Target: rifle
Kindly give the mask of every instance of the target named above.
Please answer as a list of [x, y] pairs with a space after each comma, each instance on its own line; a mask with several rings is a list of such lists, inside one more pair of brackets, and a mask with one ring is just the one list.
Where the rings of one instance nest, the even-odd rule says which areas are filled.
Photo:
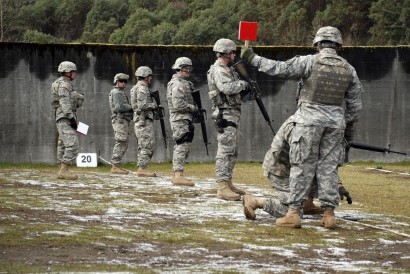
[[167, 138], [166, 133], [164, 120], [165, 114], [164, 108], [162, 107], [160, 102], [159, 91], [157, 90], [153, 92], [151, 92], [151, 97], [154, 98], [155, 102], [157, 103], [158, 107], [156, 110], [154, 110], [158, 115], [160, 122], [162, 134], [164, 140], [165, 148], [167, 148]]
[[406, 154], [407, 153], [390, 150], [390, 145], [389, 143], [387, 147], [381, 147], [365, 144], [353, 142], [352, 142], [348, 144], [347, 145], [345, 149], [345, 162], [349, 162], [349, 158], [348, 153], [349, 155], [350, 148], [354, 148], [364, 150], [373, 151], [375, 152], [390, 153], [405, 155], [408, 155]]
[[206, 118], [206, 110], [203, 109], [202, 106], [199, 90], [198, 90], [191, 93], [195, 104], [199, 110], [199, 111], [195, 118], [194, 116], [193, 122], [196, 123], [200, 123], [201, 125], [202, 134], [204, 143], [205, 143], [206, 151], [207, 155], [209, 155], [208, 146], [208, 140], [206, 126], [205, 122]]
[[241, 78], [249, 83], [250, 87], [250, 89], [246, 92], [240, 95], [243, 102], [246, 102], [255, 99], [260, 110], [265, 120], [268, 124], [270, 128], [274, 135], [276, 134], [272, 126], [270, 118], [262, 101], [260, 96], [261, 92], [261, 91], [256, 81], [252, 80], [250, 77], [245, 65], [241, 59], [233, 65], [234, 70], [238, 73]]

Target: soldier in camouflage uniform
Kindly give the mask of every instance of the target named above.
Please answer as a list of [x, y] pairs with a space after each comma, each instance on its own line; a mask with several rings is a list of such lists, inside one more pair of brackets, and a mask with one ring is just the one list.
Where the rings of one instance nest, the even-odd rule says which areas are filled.
[[111, 111], [112, 126], [114, 131], [115, 143], [111, 160], [112, 166], [111, 173], [118, 174], [128, 174], [128, 171], [121, 169], [119, 165], [128, 147], [128, 141], [130, 121], [132, 120], [133, 116], [133, 112], [132, 107], [124, 90], [127, 84], [129, 77], [129, 75], [123, 73], [119, 73], [115, 75], [113, 82], [115, 84], [114, 88], [110, 91], [109, 98], [109, 103]]
[[242, 102], [240, 93], [248, 87], [248, 82], [239, 80], [233, 69], [229, 66], [235, 59], [236, 44], [231, 40], [223, 38], [215, 42], [213, 50], [216, 54], [217, 59], [208, 71], [207, 76], [209, 91], [209, 97], [212, 102], [213, 112], [212, 117], [215, 121], [215, 125], [217, 129], [218, 148], [216, 158], [216, 171], [218, 187], [217, 196], [219, 199], [230, 200], [240, 200], [245, 191], [238, 189], [233, 185], [232, 180], [233, 171], [238, 154], [239, 134], [239, 128]]
[[192, 122], [193, 116], [198, 112], [198, 108], [195, 105], [191, 94], [194, 90], [193, 83], [187, 80], [190, 77], [192, 69], [192, 61], [186, 57], [177, 58], [172, 68], [175, 72], [167, 86], [167, 98], [170, 115], [170, 120], [171, 128], [173, 133], [172, 138], [176, 143], [173, 149], [173, 169], [174, 175], [172, 179], [172, 184], [184, 186], [194, 186], [193, 182], [183, 176], [185, 162], [189, 155], [191, 143], [194, 136], [194, 126]]
[[149, 87], [153, 79], [153, 74], [151, 69], [146, 66], [141, 66], [136, 70], [135, 75], [138, 81], [136, 85], [131, 90], [131, 103], [134, 113], [135, 132], [138, 142], [138, 165], [139, 167], [137, 172], [138, 176], [145, 177], [156, 177], [156, 174], [147, 170], [149, 164], [154, 153], [156, 147], [153, 123], [155, 112], [158, 106], [152, 97]]
[[313, 45], [317, 47], [319, 52], [315, 55], [297, 56], [285, 62], [272, 60], [256, 55], [251, 48], [243, 48], [241, 52], [242, 59], [262, 71], [270, 75], [293, 79], [302, 79], [303, 84], [298, 104], [298, 108], [294, 116], [295, 125], [290, 138], [290, 163], [291, 161], [289, 208], [285, 216], [276, 220], [276, 225], [285, 227], [300, 228], [302, 207], [315, 175], [319, 188], [319, 199], [324, 210], [322, 224], [325, 228], [332, 229], [336, 227], [334, 208], [338, 206], [338, 166], [341, 161], [343, 146], [343, 134], [349, 142], [353, 136], [353, 126], [358, 120], [362, 104], [361, 100], [362, 86], [355, 70], [346, 60], [337, 55], [337, 51], [342, 45], [342, 38], [338, 29], [333, 27], [324, 27], [319, 29], [313, 41]]
[[84, 95], [75, 91], [71, 82], [76, 78], [76, 66], [73, 62], [65, 61], [59, 64], [58, 70], [60, 77], [53, 82], [51, 89], [52, 105], [55, 110], [55, 119], [59, 137], [57, 151], [57, 160], [60, 164], [60, 168], [58, 174], [58, 179], [64, 179], [73, 180], [77, 179], [77, 175], [70, 171], [68, 167], [72, 165], [78, 155], [79, 149], [79, 139], [76, 131], [77, 127], [77, 122], [76, 111], [82, 104], [84, 100]]

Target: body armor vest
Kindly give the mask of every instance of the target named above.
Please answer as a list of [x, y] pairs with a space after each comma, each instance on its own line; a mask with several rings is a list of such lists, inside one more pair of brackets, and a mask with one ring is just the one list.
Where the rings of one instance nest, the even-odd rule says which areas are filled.
[[312, 68], [312, 72], [309, 78], [304, 83], [299, 102], [316, 103], [326, 105], [342, 106], [344, 101], [344, 96], [353, 78], [353, 75], [349, 65], [346, 60], [336, 55], [320, 54], [320, 53], [315, 56]]

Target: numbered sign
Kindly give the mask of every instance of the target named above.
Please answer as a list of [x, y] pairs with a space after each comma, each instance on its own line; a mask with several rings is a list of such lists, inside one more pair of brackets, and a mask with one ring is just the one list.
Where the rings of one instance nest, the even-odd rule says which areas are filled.
[[97, 167], [97, 154], [95, 153], [79, 153], [76, 160], [77, 166], [78, 167]]

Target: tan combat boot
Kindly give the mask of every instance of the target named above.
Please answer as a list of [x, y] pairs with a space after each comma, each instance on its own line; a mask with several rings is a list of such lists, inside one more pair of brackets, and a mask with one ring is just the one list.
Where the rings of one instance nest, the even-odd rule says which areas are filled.
[[263, 209], [266, 203], [266, 200], [262, 198], [256, 198], [251, 195], [244, 195], [243, 198], [244, 213], [247, 219], [251, 220], [255, 220], [256, 219], [256, 215], [255, 210], [258, 209]]
[[112, 166], [111, 173], [116, 174], [127, 174], [130, 173], [126, 170], [122, 169], [118, 166], [113, 164]]
[[187, 179], [184, 177], [183, 176], [183, 172], [181, 171], [175, 171], [172, 180], [172, 184], [182, 186], [193, 186], [195, 185], [192, 181]]
[[227, 181], [222, 181], [218, 183], [217, 198], [232, 201], [236, 201], [241, 199], [241, 195], [237, 194], [238, 193], [233, 192], [229, 186], [229, 182]]
[[231, 190], [236, 193], [240, 195], [246, 195], [246, 192], [235, 187], [232, 182], [232, 179], [228, 181], [228, 185]]
[[148, 169], [144, 168], [139, 167], [137, 171], [137, 175], [140, 177], [156, 177], [156, 174], [152, 172], [147, 171], [147, 170]]
[[322, 221], [322, 226], [323, 226], [328, 229], [335, 229], [336, 227], [336, 221], [334, 211], [334, 209], [330, 207], [326, 207], [324, 213]]
[[306, 214], [311, 215], [322, 214], [324, 213], [324, 209], [315, 205], [313, 202], [313, 197], [308, 197], [308, 199], [304, 202], [303, 207], [303, 213]]
[[69, 165], [65, 164], [66, 163], [61, 163], [59, 172], [58, 173], [58, 178], [60, 179], [75, 180], [79, 177], [77, 175], [68, 170]]
[[280, 227], [300, 228], [301, 228], [301, 224], [300, 211], [297, 209], [289, 208], [288, 211], [284, 217], [276, 219], [276, 225]]

